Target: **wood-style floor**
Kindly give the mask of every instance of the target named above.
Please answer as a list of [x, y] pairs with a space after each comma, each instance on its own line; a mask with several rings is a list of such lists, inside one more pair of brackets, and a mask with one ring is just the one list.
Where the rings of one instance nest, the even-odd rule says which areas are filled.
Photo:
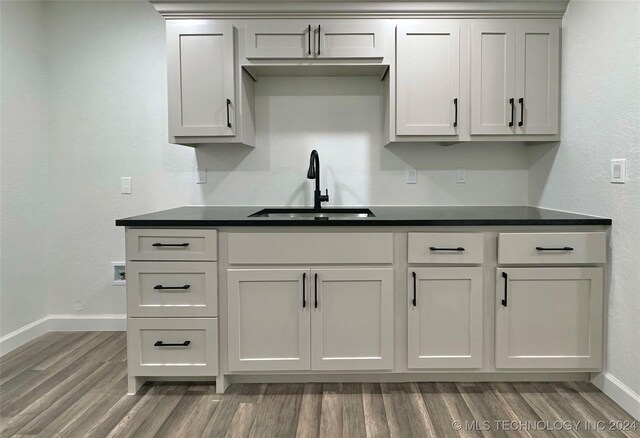
[[[41, 337], [6, 355], [0, 361], [0, 436], [77, 437], [266, 437], [379, 437], [534, 436], [571, 436], [576, 437], [615, 436], [640, 437], [637, 431], [616, 431], [610, 429], [610, 421], [633, 422], [632, 418], [590, 383], [435, 383], [379, 384], [375, 383], [232, 385], [224, 395], [216, 395], [214, 385], [194, 384], [146, 384], [136, 396], [126, 396], [126, 341], [123, 332], [54, 332]], [[581, 421], [577, 431], [561, 430], [561, 421]], [[602, 432], [585, 430], [585, 422], [605, 428]], [[499, 430], [496, 419], [519, 431]], [[458, 432], [452, 426], [457, 420], [463, 429]], [[553, 432], [531, 429], [553, 428]]]

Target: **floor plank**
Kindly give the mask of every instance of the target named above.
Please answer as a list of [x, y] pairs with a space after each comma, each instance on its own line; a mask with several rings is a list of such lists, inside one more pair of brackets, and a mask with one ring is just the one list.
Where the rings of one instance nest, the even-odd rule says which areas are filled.
[[320, 421], [322, 409], [322, 384], [318, 383], [310, 383], [304, 385], [304, 392], [302, 397], [297, 428], [296, 433], [296, 437], [303, 438], [315, 438], [319, 437], [320, 431]]
[[[535, 437], [619, 437], [640, 438], [640, 423], [636, 422], [636, 430], [585, 430], [584, 422], [634, 421], [629, 415], [589, 382], [399, 383], [232, 384], [224, 395], [215, 394], [215, 385], [195, 383], [148, 383], [134, 396], [126, 396], [126, 338], [123, 332], [54, 332], [43, 336], [0, 358], [0, 437], [8, 437], [146, 437], [297, 437], [306, 438], [331, 437], [482, 437], [516, 436]], [[519, 422], [550, 422], [579, 420], [584, 423], [581, 430], [541, 431], [523, 429], [507, 433], [496, 428], [494, 421]], [[454, 422], [460, 422], [461, 430], [454, 430]], [[491, 429], [480, 430], [487, 420]]]
[[363, 383], [363, 410], [365, 418], [365, 429], [367, 438], [385, 438], [390, 436], [390, 434], [384, 402], [382, 394], [382, 389], [380, 383]]
[[266, 388], [263, 398], [259, 405], [249, 436], [253, 438], [266, 437], [283, 437], [294, 436], [297, 428], [299, 414], [304, 388], [304, 384], [270, 384]]

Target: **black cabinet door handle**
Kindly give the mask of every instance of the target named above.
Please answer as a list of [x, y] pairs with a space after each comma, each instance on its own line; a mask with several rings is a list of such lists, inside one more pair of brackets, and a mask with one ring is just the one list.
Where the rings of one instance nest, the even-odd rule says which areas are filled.
[[507, 273], [503, 272], [502, 271], [502, 276], [504, 280], [504, 297], [501, 301], [501, 302], [504, 307], [507, 307], [507, 295], [508, 281], [508, 277]]
[[463, 247], [434, 247], [433, 246], [429, 247], [430, 252], [431, 251], [448, 251], [461, 252], [465, 251], [465, 248]]
[[514, 98], [510, 98], [509, 101], [511, 108], [511, 120], [509, 124], [509, 127], [513, 127], [514, 123]]
[[413, 282], [413, 298], [412, 303], [415, 308], [417, 304], [417, 276], [415, 272], [412, 272]]
[[522, 127], [524, 124], [524, 98], [519, 98], [520, 110], [521, 108], [520, 116], [520, 120], [518, 124], [519, 127]]
[[317, 55], [319, 56], [321, 52], [321, 25], [318, 25], [318, 48]]
[[227, 123], [227, 127], [230, 128], [232, 127], [230, 120], [230, 109], [231, 101], [230, 99], [226, 99], [226, 109]]
[[309, 23], [308, 28], [308, 54], [310, 57], [311, 53], [311, 39], [312, 37], [311, 26]]
[[536, 250], [541, 251], [572, 251], [575, 249], [574, 248], [566, 246], [562, 247], [544, 247], [538, 246], [537, 245]]
[[181, 286], [168, 286], [158, 285], [154, 286], [154, 290], [188, 290], [190, 287], [189, 283], [185, 285]]
[[159, 242], [151, 244], [154, 247], [185, 247], [189, 246], [189, 243], [157, 243]]
[[318, 275], [319, 274], [315, 273], [314, 280], [315, 284], [314, 289], [314, 307], [317, 308], [318, 306]]
[[454, 120], [453, 127], [457, 127], [458, 121], [458, 98], [454, 98], [455, 117]]
[[302, 291], [302, 300], [303, 306], [301, 307], [305, 308], [306, 306], [306, 273], [303, 273], [302, 282], [303, 280]]
[[162, 341], [156, 341], [153, 346], [160, 347], [185, 347], [191, 344], [188, 340], [181, 343], [166, 343]]

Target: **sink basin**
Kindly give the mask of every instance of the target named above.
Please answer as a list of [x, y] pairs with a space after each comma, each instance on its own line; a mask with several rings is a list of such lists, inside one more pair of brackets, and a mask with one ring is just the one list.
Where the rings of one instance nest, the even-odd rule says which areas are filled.
[[263, 217], [287, 219], [355, 219], [359, 218], [376, 217], [369, 209], [347, 208], [328, 208], [319, 210], [309, 209], [273, 208], [267, 208], [252, 214], [248, 217]]

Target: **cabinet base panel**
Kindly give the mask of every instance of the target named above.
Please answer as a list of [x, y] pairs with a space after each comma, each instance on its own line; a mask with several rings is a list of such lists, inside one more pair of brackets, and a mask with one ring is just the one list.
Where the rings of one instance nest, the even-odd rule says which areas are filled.
[[387, 382], [391, 383], [418, 382], [510, 382], [533, 381], [590, 381], [590, 372], [575, 372], [533, 373], [529, 372], [513, 373], [475, 373], [461, 372], [463, 373], [392, 374], [388, 373], [380, 374], [281, 374], [226, 375], [227, 384], [244, 383], [320, 383], [343, 382]]

